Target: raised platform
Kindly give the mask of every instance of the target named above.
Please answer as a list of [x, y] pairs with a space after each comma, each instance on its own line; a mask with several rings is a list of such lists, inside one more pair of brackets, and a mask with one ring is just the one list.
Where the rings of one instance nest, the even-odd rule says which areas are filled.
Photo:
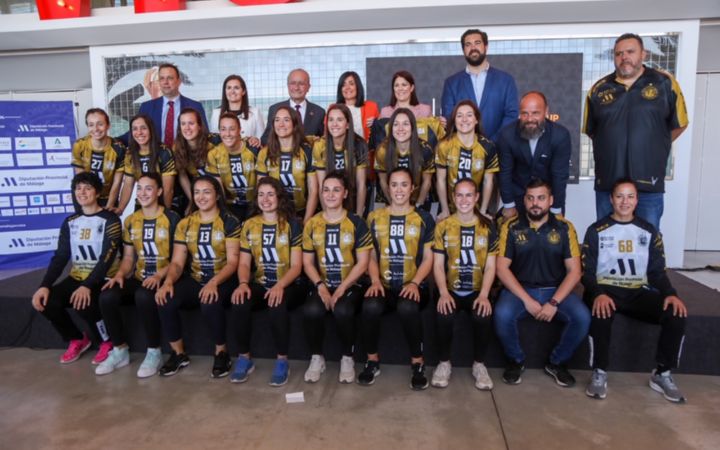
[[[687, 373], [720, 375], [720, 360], [715, 349], [720, 348], [720, 292], [708, 288], [680, 274], [670, 271], [670, 278], [687, 305], [690, 312], [679, 372]], [[16, 346], [50, 348], [61, 348], [65, 345], [46, 319], [32, 309], [30, 299], [42, 276], [41, 270], [0, 281], [0, 346]], [[643, 372], [653, 369], [659, 327], [638, 322], [619, 315], [614, 322], [611, 350], [611, 370]], [[521, 338], [527, 354], [527, 367], [541, 367], [560, 332], [560, 325], [525, 320], [520, 323]], [[384, 363], [408, 364], [409, 353], [396, 314], [389, 314], [383, 322], [380, 346], [381, 359]], [[212, 354], [213, 345], [199, 311], [183, 311], [182, 315], [186, 346], [190, 354]], [[470, 319], [462, 315], [457, 325], [453, 349], [453, 365], [469, 366], [472, 362]], [[252, 351], [255, 356], [269, 358], [274, 356], [274, 347], [265, 312], [257, 312], [254, 321]], [[309, 356], [302, 329], [302, 316], [296, 309], [291, 315], [291, 335], [290, 358], [308, 360]], [[135, 307], [124, 307], [124, 313], [127, 325], [129, 343], [132, 351], [144, 351], [145, 341]], [[425, 353], [428, 363], [432, 365], [437, 361], [434, 308], [428, 307], [423, 312], [425, 340]], [[340, 352], [333, 321], [328, 319], [326, 338], [326, 357], [332, 360], [340, 359]], [[504, 367], [505, 361], [498, 340], [494, 339], [490, 346], [486, 362], [490, 367]], [[588, 345], [582, 344], [570, 365], [576, 368], [588, 368]], [[362, 349], [358, 344], [356, 354], [357, 361], [364, 360]], [[237, 351], [234, 342], [230, 338], [228, 344], [232, 355]], [[234, 330], [229, 326], [228, 336], [234, 336]]]

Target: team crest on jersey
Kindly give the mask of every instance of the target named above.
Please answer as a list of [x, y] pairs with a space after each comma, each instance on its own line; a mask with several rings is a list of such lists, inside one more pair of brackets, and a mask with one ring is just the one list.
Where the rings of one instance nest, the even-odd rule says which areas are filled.
[[561, 240], [561, 236], [556, 230], [552, 230], [548, 233], [547, 238], [549, 243], [555, 245], [559, 244]]
[[413, 226], [409, 226], [407, 231], [409, 236], [415, 236], [418, 234], [418, 230], [417, 227]]
[[353, 239], [353, 237], [351, 233], [344, 233], [343, 236], [343, 243], [348, 244], [352, 243]]
[[294, 164], [296, 169], [304, 169], [305, 165], [303, 161], [298, 160], [294, 162], [296, 163]]
[[658, 95], [658, 91], [657, 89], [654, 85], [650, 84], [649, 85], [642, 89], [641, 94], [644, 99], [649, 100], [654, 100]]
[[167, 232], [164, 228], [160, 228], [157, 233], [159, 239], [164, 239], [166, 238], [168, 233]]
[[614, 93], [612, 89], [607, 90], [596, 93], [601, 105], [608, 105], [614, 102], [615, 100]]
[[247, 172], [252, 172], [254, 169], [253, 164], [250, 162], [248, 162], [244, 165], [246, 173]]
[[284, 245], [288, 243], [288, 236], [285, 234], [280, 234], [277, 239], [278, 239], [278, 243]]
[[645, 235], [641, 235], [639, 238], [639, 245], [642, 246], [647, 246], [648, 244], [648, 237]]
[[483, 164], [484, 164], [482, 160], [476, 160], [474, 164], [474, 166], [476, 170], [480, 170], [483, 168]]
[[477, 246], [481, 248], [485, 247], [487, 243], [487, 239], [483, 236], [479, 236], [477, 240]]
[[216, 231], [214, 235], [214, 240], [217, 241], [222, 241], [225, 237], [224, 233], [220, 231]]

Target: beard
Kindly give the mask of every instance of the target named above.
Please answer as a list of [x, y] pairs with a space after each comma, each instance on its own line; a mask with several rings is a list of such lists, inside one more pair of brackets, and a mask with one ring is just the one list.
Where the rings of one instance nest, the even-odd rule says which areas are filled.
[[483, 64], [486, 58], [486, 54], [482, 53], [478, 51], [474, 51], [469, 54], [465, 56], [466, 62], [470, 65], [475, 67], [479, 66]]
[[528, 140], [537, 139], [543, 134], [545, 126], [545, 122], [544, 120], [532, 126], [528, 126], [531, 124], [528, 122], [520, 122], [519, 133], [522, 138]]
[[531, 212], [531, 210], [527, 210], [526, 212], [527, 216], [531, 221], [536, 222], [541, 220], [549, 213], [549, 209], [547, 210], [540, 210], [540, 212], [536, 213]]

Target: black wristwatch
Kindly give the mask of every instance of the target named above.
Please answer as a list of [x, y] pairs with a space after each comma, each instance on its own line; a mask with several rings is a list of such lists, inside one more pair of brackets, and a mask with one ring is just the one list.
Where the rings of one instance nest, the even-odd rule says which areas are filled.
[[315, 283], [315, 287], [318, 289], [321, 284], [325, 284], [325, 283], [322, 279], [320, 280]]
[[555, 307], [557, 307], [559, 306], [559, 302], [556, 299], [552, 298], [551, 298], [549, 302], [549, 304]]

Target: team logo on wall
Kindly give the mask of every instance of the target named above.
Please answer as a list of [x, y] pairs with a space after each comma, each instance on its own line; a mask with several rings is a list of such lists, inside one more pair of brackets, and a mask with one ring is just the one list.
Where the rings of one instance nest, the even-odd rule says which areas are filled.
[[559, 244], [561, 240], [561, 237], [559, 233], [555, 230], [551, 230], [548, 234], [547, 238], [549, 243], [555, 245]]
[[606, 105], [610, 104], [615, 101], [614, 93], [613, 90], [609, 89], [604, 91], [598, 92], [597, 97], [599, 98], [601, 106], [602, 105]]
[[654, 100], [658, 95], [658, 91], [656, 87], [651, 84], [642, 89], [641, 94], [644, 99], [649, 100]]

